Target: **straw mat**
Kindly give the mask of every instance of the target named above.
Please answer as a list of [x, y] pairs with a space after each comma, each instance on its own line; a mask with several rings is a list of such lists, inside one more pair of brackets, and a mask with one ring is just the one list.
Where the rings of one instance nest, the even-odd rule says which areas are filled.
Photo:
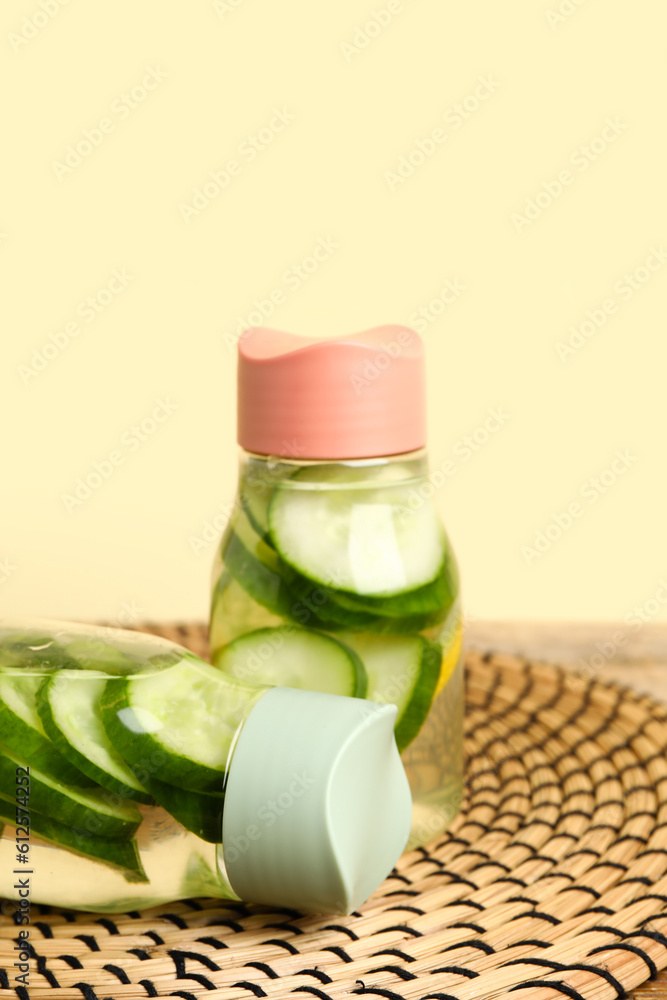
[[[30, 938], [33, 956], [29, 990], [15, 989], [12, 951], [16, 930], [8, 916], [0, 916], [0, 998], [127, 1000], [149, 997], [233, 998], [313, 996], [325, 1000], [366, 995], [394, 1000], [449, 1000], [585, 998], [619, 998], [667, 966], [667, 708], [621, 687], [579, 678], [559, 668], [505, 655], [468, 653], [466, 735], [468, 762], [466, 801], [449, 831], [425, 848], [403, 854], [395, 869], [370, 900], [351, 916], [331, 918], [206, 899], [180, 901], [141, 912], [104, 916], [33, 906]], [[205, 654], [206, 633], [202, 626], [146, 626]]]

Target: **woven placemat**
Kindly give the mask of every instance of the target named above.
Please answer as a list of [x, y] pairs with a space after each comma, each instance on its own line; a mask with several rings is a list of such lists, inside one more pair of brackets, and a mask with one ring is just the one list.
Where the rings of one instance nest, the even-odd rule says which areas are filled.
[[[285, 998], [299, 992], [326, 999], [372, 994], [394, 1000], [512, 998], [616, 998], [657, 974], [667, 961], [667, 708], [629, 690], [595, 680], [584, 682], [559, 668], [504, 655], [467, 654], [467, 795], [462, 811], [446, 834], [425, 848], [406, 853], [374, 896], [354, 914], [343, 918], [305, 917], [291, 911], [238, 905], [210, 899], [187, 900], [139, 912], [105, 917], [35, 906], [30, 939], [34, 950], [29, 991], [13, 988], [13, 941], [17, 931], [7, 916], [0, 917], [0, 997], [134, 1000], [146, 997]], [[202, 653], [206, 647], [203, 627], [149, 627]]]

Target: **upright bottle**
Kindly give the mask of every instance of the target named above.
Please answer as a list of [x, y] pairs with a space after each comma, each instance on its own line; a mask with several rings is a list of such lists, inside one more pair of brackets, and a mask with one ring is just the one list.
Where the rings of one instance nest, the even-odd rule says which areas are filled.
[[326, 694], [251, 684], [227, 675], [172, 642], [142, 633], [47, 621], [12, 621], [0, 619], [0, 892], [17, 924], [29, 924], [31, 901], [110, 913], [206, 894], [322, 913], [348, 913], [362, 903], [388, 873], [406, 843], [410, 826], [410, 793], [394, 740], [395, 709]]
[[430, 475], [425, 447], [425, 368], [422, 342], [416, 333], [401, 326], [388, 326], [325, 342], [262, 328], [245, 331], [238, 345], [238, 441], [242, 449], [238, 496], [214, 563], [210, 629], [212, 662], [236, 678], [358, 697], [397, 706], [396, 739], [410, 783], [414, 810], [409, 846], [421, 845], [441, 833], [458, 811], [462, 795], [462, 623], [456, 560], [434, 503], [439, 481]]

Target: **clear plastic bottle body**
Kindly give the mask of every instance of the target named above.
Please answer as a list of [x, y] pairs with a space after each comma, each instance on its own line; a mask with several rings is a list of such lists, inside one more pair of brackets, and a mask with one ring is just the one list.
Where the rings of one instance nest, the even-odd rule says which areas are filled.
[[[173, 785], [189, 727], [188, 706], [183, 704], [183, 730], [176, 724], [157, 733], [163, 746], [140, 741], [154, 738], [150, 725], [142, 732], [129, 708], [109, 708], [128, 732], [120, 744], [137, 749], [118, 753], [144, 791], [144, 802], [120, 794], [123, 774], [105, 752], [110, 748], [101, 728], [100, 706], [109, 701], [109, 686], [159, 676], [159, 682], [177, 692], [182, 685], [198, 685], [202, 700], [222, 704], [230, 681], [194, 655], [167, 640], [146, 634], [67, 623], [25, 622], [18, 625], [0, 620], [0, 898], [4, 899], [2, 912], [13, 916], [16, 924], [28, 923], [29, 903], [42, 903], [98, 912], [120, 912], [199, 895], [238, 899], [226, 877], [222, 843], [222, 814], [224, 785], [237, 741], [249, 713], [267, 688], [231, 685], [232, 714], [226, 721], [228, 736], [220, 751], [225, 754], [217, 788], [200, 793]], [[48, 684], [53, 717], [46, 730], [40, 717]], [[50, 693], [60, 680], [64, 684], [62, 701]], [[82, 752], [89, 757], [87, 772], [80, 771]], [[167, 795], [162, 805], [155, 799]]]
[[[327, 636], [374, 658], [363, 696], [396, 703], [410, 723], [401, 755], [411, 787], [414, 808], [410, 848], [427, 842], [442, 833], [461, 807], [463, 781], [463, 746], [462, 621], [456, 560], [434, 505], [434, 490], [424, 450], [383, 458], [343, 461], [311, 461], [262, 456], [242, 452], [238, 496], [213, 566], [210, 635], [212, 661], [224, 668], [240, 638], [246, 651], [246, 677], [265, 683], [297, 684], [293, 678], [281, 678], [282, 663], [272, 654], [297, 630]], [[430, 651], [439, 649], [437, 677], [408, 659], [401, 663], [401, 651], [419, 649], [422, 640]], [[317, 677], [318, 663], [315, 654], [311, 662], [313, 688], [327, 681]], [[299, 678], [298, 685], [310, 686], [308, 674]], [[257, 633], [256, 655], [252, 650], [253, 633]]]
[[[225, 878], [221, 846], [208, 843], [187, 830], [161, 807], [139, 806], [144, 818], [135, 836], [146, 881], [130, 882], [118, 868], [33, 835], [30, 839], [30, 902], [57, 906], [98, 913], [116, 913], [154, 906], [190, 897], [207, 896], [238, 900]], [[25, 879], [25, 870], [16, 864], [16, 826], [5, 823], [0, 836], [0, 895], [4, 915], [12, 915], [18, 924], [23, 912], [18, 892], [20, 878]]]

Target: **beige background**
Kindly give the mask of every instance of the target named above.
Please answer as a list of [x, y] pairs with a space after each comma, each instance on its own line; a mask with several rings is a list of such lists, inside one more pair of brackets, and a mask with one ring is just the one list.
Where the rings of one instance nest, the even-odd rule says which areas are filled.
[[[212, 2], [5, 0], [0, 15], [3, 156], [0, 209], [2, 472], [0, 607], [8, 613], [117, 620], [205, 617], [213, 542], [236, 484], [234, 336], [262, 302], [268, 325], [325, 337], [389, 322], [417, 325], [427, 344], [431, 449], [434, 468], [451, 459], [457, 471], [440, 491], [443, 513], [461, 563], [468, 611], [472, 617], [667, 620], [665, 428], [665, 291], [667, 280], [666, 9], [658, 0], [639, 5], [610, 0], [490, 0], [478, 3], [227, 0]], [[70, 498], [97, 465], [108, 472], [80, 503]], [[319, 243], [324, 261], [303, 263]]]

